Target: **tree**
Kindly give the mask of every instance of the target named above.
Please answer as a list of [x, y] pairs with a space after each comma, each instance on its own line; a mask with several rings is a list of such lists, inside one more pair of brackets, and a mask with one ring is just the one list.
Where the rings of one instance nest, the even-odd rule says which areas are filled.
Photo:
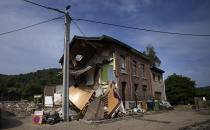
[[172, 75], [168, 76], [168, 77], [165, 81], [165, 85], [167, 98], [170, 102], [170, 103], [174, 105], [181, 104], [185, 104], [185, 105], [189, 103], [193, 104], [194, 100], [195, 92], [195, 81], [192, 80], [188, 77], [180, 75], [176, 75], [175, 73]]
[[33, 72], [25, 74], [15, 75], [6, 75], [0, 74], [0, 98], [3, 98], [14, 97], [14, 95], [19, 95], [15, 97], [20, 97], [24, 99], [33, 99], [33, 95], [35, 94], [39, 94], [43, 93], [44, 86], [45, 86], [49, 84], [61, 84], [62, 82], [62, 77], [57, 75], [59, 71], [60, 73], [61, 69], [53, 68], [50, 69], [38, 70], [37, 72]]
[[206, 86], [208, 87], [197, 87], [196, 90], [196, 94], [195, 92], [196, 97], [206, 97], [207, 100], [210, 100], [210, 86]]
[[156, 57], [156, 53], [153, 46], [151, 45], [147, 45], [146, 49], [147, 50], [143, 52], [147, 57], [148, 55], [148, 57], [150, 61], [152, 66], [157, 67], [159, 67], [161, 63], [161, 61], [158, 57], [157, 55]]

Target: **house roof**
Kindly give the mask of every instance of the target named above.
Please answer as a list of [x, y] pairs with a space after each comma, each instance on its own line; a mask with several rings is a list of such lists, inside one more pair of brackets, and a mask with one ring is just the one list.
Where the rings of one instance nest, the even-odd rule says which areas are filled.
[[166, 72], [156, 67], [151, 67], [151, 70], [157, 71], [158, 72], [163, 73]]
[[[98, 41], [109, 40], [116, 44], [126, 48], [135, 53], [143, 58], [147, 60], [149, 60], [148, 57], [141, 52], [135, 49], [130, 46], [129, 46], [126, 44], [118, 40], [106, 35], [103, 35], [99, 37], [87, 37], [77, 36], [75, 35], [72, 40], [69, 47], [70, 47], [70, 49], [72, 48], [75, 43], [76, 40], [80, 40], [91, 41]], [[62, 63], [63, 61], [63, 56], [62, 56], [59, 61], [59, 63]]]

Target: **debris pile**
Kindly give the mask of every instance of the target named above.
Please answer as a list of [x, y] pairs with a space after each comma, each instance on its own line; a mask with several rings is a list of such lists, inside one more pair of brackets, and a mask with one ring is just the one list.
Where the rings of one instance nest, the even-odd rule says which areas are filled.
[[[114, 81], [110, 82], [106, 89], [107, 90], [103, 92], [100, 90], [94, 90], [86, 86], [82, 85], [76, 86], [78, 87], [72, 86], [69, 89], [69, 94], [70, 104], [71, 102], [70, 108], [71, 108], [77, 112], [80, 116], [79, 117], [86, 120], [105, 119], [112, 118], [116, 116], [121, 116], [125, 115], [125, 111], [122, 104], [121, 106], [121, 100], [119, 95], [116, 90]], [[73, 119], [72, 117], [69, 118]]]
[[62, 119], [60, 117], [58, 112], [53, 111], [49, 113], [45, 113], [45, 115], [42, 121], [44, 123], [52, 125], [61, 121]]
[[16, 116], [28, 116], [32, 115], [35, 110], [38, 109], [39, 109], [40, 106], [39, 105], [35, 105], [35, 103], [33, 102], [26, 101], [22, 100], [24, 101], [11, 101], [3, 102], [3, 104], [4, 108], [2, 108], [8, 112], [6, 113], [11, 113], [15, 115]]
[[[69, 118], [71, 121], [74, 120], [79, 120], [79, 119], [96, 121], [115, 118], [118, 117], [130, 116], [137, 115], [141, 115], [145, 113], [147, 114], [151, 112], [146, 112], [149, 111], [155, 111], [167, 109], [172, 109], [172, 107], [169, 102], [165, 101], [160, 101], [152, 99], [144, 100], [143, 100], [138, 104], [134, 105], [133, 108], [127, 109], [125, 109], [116, 84], [114, 81], [110, 81], [108, 85], [106, 84], [99, 87], [93, 86], [88, 86], [84, 83], [81, 82], [80, 84], [70, 86], [69, 89]], [[61, 121], [62, 114], [62, 110], [61, 106], [62, 102], [62, 95], [56, 91], [52, 91], [48, 88], [48, 95], [45, 95], [45, 106], [43, 109], [38, 109], [42, 111], [43, 111], [43, 115], [41, 115], [41, 123], [44, 123], [52, 125]], [[63, 92], [59, 89], [63, 86], [60, 86], [58, 91]], [[37, 119], [37, 124], [40, 123], [40, 119], [39, 122]], [[57, 87], [52, 87], [52, 89], [55, 89]], [[50, 100], [46, 97], [51, 97]], [[34, 121], [36, 121], [35, 117], [34, 116]]]

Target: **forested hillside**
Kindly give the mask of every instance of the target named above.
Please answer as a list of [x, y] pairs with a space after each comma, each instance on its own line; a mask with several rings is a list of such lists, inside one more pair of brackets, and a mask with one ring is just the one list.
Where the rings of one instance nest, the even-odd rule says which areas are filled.
[[[45, 85], [58, 84], [62, 84], [62, 78], [61, 74], [59, 77], [58, 72], [61, 72], [61, 69], [56, 68], [52, 68], [50, 69], [38, 70], [38, 71], [25, 74], [13, 75], [6, 75], [0, 74], [0, 99], [8, 100], [25, 99], [33, 99], [33, 95], [36, 94], [42, 94]], [[201, 87], [195, 88], [195, 91], [194, 96], [201, 97], [206, 97], [209, 101], [210, 99], [210, 86], [206, 87]]]
[[9, 99], [11, 100], [23, 98], [21, 99], [33, 99], [33, 95], [35, 94], [39, 94], [43, 93], [43, 90], [45, 85], [54, 84], [61, 84], [62, 82], [62, 76], [59, 76], [58, 73], [59, 71], [60, 73], [61, 69], [53, 68], [49, 69], [39, 70], [37, 72], [33, 72], [25, 74], [13, 75], [4, 75], [0, 74], [0, 95], [1, 99]]
[[196, 88], [196, 96], [199, 97], [206, 97], [209, 101], [210, 99], [210, 86], [206, 87], [200, 87]]

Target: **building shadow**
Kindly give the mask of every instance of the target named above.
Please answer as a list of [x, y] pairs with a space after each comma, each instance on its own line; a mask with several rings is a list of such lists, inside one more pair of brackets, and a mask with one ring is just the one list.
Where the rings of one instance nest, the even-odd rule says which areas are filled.
[[2, 129], [6, 129], [13, 128], [17, 127], [23, 124], [23, 122], [15, 118], [16, 117], [14, 113], [3, 110], [2, 113], [2, 118], [0, 120], [0, 130]]
[[158, 120], [146, 119], [139, 119], [142, 120], [147, 121], [160, 123], [167, 124], [172, 123], [169, 121], [162, 121]]

